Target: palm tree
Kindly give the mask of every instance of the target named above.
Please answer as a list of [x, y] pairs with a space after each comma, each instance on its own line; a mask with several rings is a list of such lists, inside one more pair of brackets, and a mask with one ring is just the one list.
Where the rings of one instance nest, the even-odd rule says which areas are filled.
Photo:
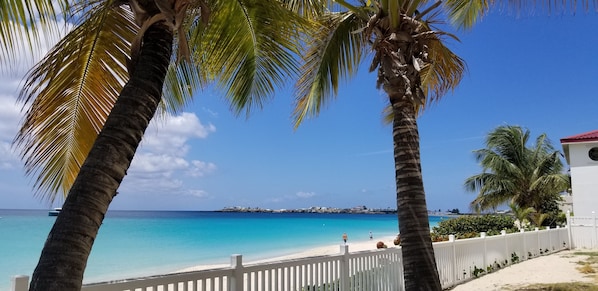
[[[28, 174], [38, 174], [35, 186], [41, 196], [52, 201], [59, 190], [66, 195], [64, 206], [49, 235], [32, 278], [30, 290], [80, 290], [87, 259], [105, 214], [128, 168], [150, 120], [160, 106], [172, 110], [180, 109], [198, 86], [214, 80], [222, 87], [236, 112], [259, 105], [296, 70], [294, 53], [298, 51], [293, 39], [301, 20], [275, 0], [248, 1], [156, 0], [58, 2], [59, 12], [51, 4], [41, 0], [0, 2], [3, 17], [0, 23], [0, 37], [5, 41], [0, 59], [4, 64], [16, 52], [12, 43], [22, 40], [33, 48], [37, 46], [35, 32], [56, 31], [52, 23], [61, 12], [78, 20], [77, 24], [28, 74], [20, 99], [30, 105], [22, 127], [15, 141], [23, 156]], [[15, 33], [22, 25], [27, 34]], [[176, 63], [173, 56], [173, 47], [178, 49]]]
[[516, 204], [510, 202], [509, 206], [513, 215], [515, 216], [516, 220], [516, 224], [518, 223], [517, 228], [521, 229], [525, 227], [525, 225], [529, 224], [530, 216], [530, 215], [536, 211], [535, 209], [531, 207], [525, 208], [520, 207]]
[[[453, 34], [435, 29], [439, 21], [441, 7], [448, 9], [452, 20], [462, 27], [469, 27], [487, 8], [486, 1], [404, 1], [396, 0], [360, 1], [355, 5], [343, 0], [336, 0], [342, 8], [338, 11], [321, 13], [314, 16], [320, 25], [307, 39], [308, 46], [297, 87], [295, 118], [297, 127], [308, 116], [317, 115], [323, 105], [337, 93], [339, 79], [353, 75], [369, 49], [374, 53], [369, 71], [378, 70], [377, 86], [387, 93], [389, 104], [387, 110], [392, 120], [398, 217], [402, 248], [405, 284], [406, 290], [441, 290], [430, 234], [428, 216], [420, 164], [419, 134], [416, 120], [419, 112], [457, 86], [465, 68], [464, 62], [444, 45], [443, 37], [456, 38]], [[465, 3], [477, 4], [469, 6]]]
[[[304, 63], [297, 86], [296, 106], [294, 114], [297, 128], [306, 117], [318, 115], [320, 110], [338, 91], [339, 80], [353, 75], [365, 57], [369, 48], [373, 53], [373, 59], [370, 65], [370, 71], [378, 70], [377, 86], [387, 93], [390, 105], [385, 110], [386, 117], [392, 122], [395, 168], [397, 206], [403, 253], [403, 261], [406, 290], [441, 290], [429, 233], [429, 224], [421, 171], [419, 147], [419, 134], [416, 120], [419, 113], [432, 103], [437, 101], [460, 82], [464, 69], [464, 62], [443, 44], [442, 37], [457, 39], [453, 34], [439, 30], [435, 27], [443, 14], [439, 9], [444, 8], [453, 24], [461, 28], [469, 28], [497, 1], [459, 0], [436, 1], [418, 0], [368, 0], [350, 1], [346, 0], [324, 1], [337, 3], [329, 10], [309, 10], [305, 2], [312, 4], [317, 1], [286, 0], [295, 3], [296, 12], [304, 12], [304, 16], [314, 19], [321, 25], [314, 32], [308, 35], [308, 49], [304, 56]], [[508, 1], [510, 5], [521, 8], [525, 1]]]
[[470, 203], [473, 209], [481, 211], [509, 202], [522, 209], [532, 208], [541, 213], [548, 211], [545, 201], [556, 201], [560, 193], [569, 188], [569, 176], [563, 173], [563, 166], [560, 152], [554, 149], [546, 135], [542, 134], [537, 137], [534, 145], [527, 147], [530, 140], [530, 131], [517, 126], [506, 126], [500, 126], [490, 133], [486, 139], [486, 148], [474, 151], [476, 159], [483, 168], [483, 172], [466, 179], [465, 186], [467, 190], [478, 193], [478, 196]]

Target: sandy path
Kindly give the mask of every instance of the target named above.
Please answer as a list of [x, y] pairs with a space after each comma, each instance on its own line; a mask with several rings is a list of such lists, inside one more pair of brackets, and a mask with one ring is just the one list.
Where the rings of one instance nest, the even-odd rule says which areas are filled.
[[492, 291], [515, 290], [516, 288], [532, 284], [545, 283], [587, 282], [598, 282], [596, 274], [583, 274], [576, 269], [580, 265], [576, 263], [585, 260], [587, 256], [580, 255], [574, 255], [574, 251], [563, 251], [557, 253], [529, 260], [513, 265], [507, 267], [496, 272], [491, 273], [457, 286], [450, 290], [455, 291], [474, 291], [483, 290]]

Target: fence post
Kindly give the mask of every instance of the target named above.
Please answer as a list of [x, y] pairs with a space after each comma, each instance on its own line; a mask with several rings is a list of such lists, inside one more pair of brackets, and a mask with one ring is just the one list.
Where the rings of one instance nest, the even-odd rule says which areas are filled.
[[[542, 249], [541, 247], [540, 249], [540, 229], [536, 227], [534, 230], [536, 233], [536, 250], [543, 250]], [[538, 251], [538, 257], [540, 254], [540, 252]]]
[[451, 286], [455, 286], [457, 282], [457, 276], [458, 272], [457, 267], [456, 250], [455, 239], [455, 235], [449, 235], [449, 242], [451, 243], [452, 249], [452, 271], [453, 269], [452, 275], [452, 279]]
[[566, 216], [566, 223], [568, 230], [568, 245], [570, 250], [573, 249], [572, 240], [572, 227], [570, 211], [568, 210], [567, 209]]
[[487, 245], [486, 236], [486, 232], [481, 232], [480, 235], [483, 241], [484, 250], [483, 261], [482, 270], [486, 270], [487, 264]]
[[546, 230], [548, 230], [548, 235], [549, 241], [548, 248], [549, 252], [552, 252], [553, 247], [552, 242], [552, 235], [550, 230], [550, 226], [548, 226], [547, 225]]
[[28, 289], [29, 281], [29, 276], [21, 275], [16, 275], [18, 276], [13, 276], [11, 279], [11, 291], [27, 291]]
[[242, 291], [243, 289], [243, 281], [244, 277], [242, 260], [242, 255], [238, 254], [235, 254], [231, 255], [231, 267], [233, 270], [232, 274], [233, 274], [231, 278], [229, 278], [229, 285], [228, 290], [231, 291]]
[[340, 290], [349, 290], [350, 281], [349, 270], [349, 257], [348, 259], [349, 252], [348, 245], [344, 244], [345, 245], [340, 245], [340, 254], [342, 255], [340, 261], [340, 286]]
[[522, 239], [522, 243], [523, 249], [522, 259], [521, 261], [527, 260], [528, 259], [527, 255], [526, 240], [526, 234], [524, 229], [522, 228], [520, 231]]
[[556, 249], [556, 251], [562, 250], [561, 244], [562, 234], [561, 236], [562, 232], [561, 227], [557, 225], [556, 227], [557, 237], [557, 242], [555, 243]]
[[510, 257], [509, 255], [508, 242], [508, 238], [506, 234], [506, 230], [501, 230], [501, 236], [503, 236], [505, 244], [505, 253], [504, 257], [507, 258], [507, 263], [509, 260], [508, 258]]

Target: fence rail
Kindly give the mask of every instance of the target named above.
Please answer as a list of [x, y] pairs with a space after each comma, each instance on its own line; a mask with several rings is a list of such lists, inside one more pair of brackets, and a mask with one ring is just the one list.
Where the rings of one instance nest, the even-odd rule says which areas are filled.
[[[391, 291], [404, 290], [401, 247], [349, 253], [348, 245], [340, 245], [340, 254], [256, 264], [243, 264], [241, 255], [231, 255], [231, 266], [224, 268], [131, 279], [83, 285], [82, 290], [87, 291], [314, 291], [350, 290], [359, 291]], [[433, 244], [442, 287], [449, 288], [481, 275], [524, 260], [570, 248], [570, 233], [568, 228], [539, 230], [494, 236], [486, 236], [484, 232], [479, 238], [455, 240], [453, 235], [448, 242], [438, 242]], [[27, 291], [29, 277], [25, 276], [15, 276], [12, 281], [12, 291]]]

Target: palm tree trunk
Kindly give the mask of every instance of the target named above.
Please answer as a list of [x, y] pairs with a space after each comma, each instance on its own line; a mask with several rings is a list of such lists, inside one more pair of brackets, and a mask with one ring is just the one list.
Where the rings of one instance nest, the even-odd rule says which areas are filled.
[[419, 146], [419, 134], [416, 119], [416, 113], [414, 104], [405, 98], [391, 98], [394, 116], [393, 123], [393, 134], [398, 216], [402, 250], [405, 290], [440, 291], [441, 287], [430, 234], [429, 222], [421, 171], [421, 164]]
[[143, 43], [136, 68], [130, 79], [124, 87], [84, 163], [67, 197], [62, 209], [46, 241], [37, 266], [33, 274], [30, 286], [30, 291], [80, 291], [87, 261], [95, 239], [112, 199], [116, 196], [118, 188], [128, 169], [144, 133], [160, 102], [163, 84], [172, 53], [173, 33], [171, 29], [161, 23], [156, 23], [147, 30], [143, 39]]

